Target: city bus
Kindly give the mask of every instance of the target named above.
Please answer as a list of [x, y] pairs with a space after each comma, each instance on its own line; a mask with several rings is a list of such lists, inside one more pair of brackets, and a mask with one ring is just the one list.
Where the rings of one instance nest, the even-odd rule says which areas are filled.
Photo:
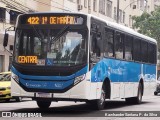
[[[36, 101], [39, 108], [49, 108], [51, 102], [64, 101], [87, 102], [85, 103], [90, 104], [99, 110], [104, 109], [106, 100], [123, 99], [129, 103], [139, 104], [142, 100], [142, 96], [146, 95], [150, 95], [154, 93], [156, 85], [157, 44], [156, 40], [136, 32], [131, 29], [113, 22], [111, 22], [89, 14], [77, 13], [55, 13], [49, 12], [51, 13], [32, 13], [19, 15], [15, 27], [15, 37], [12, 66], [11, 68], [12, 74], [11, 95], [15, 97], [26, 97], [31, 98]], [[5, 33], [4, 42], [4, 46], [6, 46], [8, 37]]]

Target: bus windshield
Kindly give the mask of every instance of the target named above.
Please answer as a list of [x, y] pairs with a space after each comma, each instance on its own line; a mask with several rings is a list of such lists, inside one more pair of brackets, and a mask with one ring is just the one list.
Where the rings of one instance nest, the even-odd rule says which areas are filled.
[[16, 33], [15, 48], [15, 55], [14, 60], [16, 63], [23, 64], [35, 65], [44, 66], [71, 66], [86, 63], [87, 61], [87, 40], [86, 35], [87, 37], [87, 32], [83, 29], [70, 29], [69, 27], [65, 27], [61, 29], [36, 29], [33, 25], [33, 28], [27, 29], [17, 29]]

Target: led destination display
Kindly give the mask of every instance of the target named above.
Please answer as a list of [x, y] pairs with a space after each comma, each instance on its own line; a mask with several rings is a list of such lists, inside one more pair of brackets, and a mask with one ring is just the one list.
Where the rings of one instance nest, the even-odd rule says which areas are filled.
[[25, 16], [25, 19], [21, 19], [22, 23], [22, 24], [35, 25], [82, 25], [84, 21], [82, 17], [78, 16], [72, 16], [68, 15], [64, 16], [58, 16], [54, 15], [56, 16], [52, 15], [44, 16], [40, 15], [42, 16]]

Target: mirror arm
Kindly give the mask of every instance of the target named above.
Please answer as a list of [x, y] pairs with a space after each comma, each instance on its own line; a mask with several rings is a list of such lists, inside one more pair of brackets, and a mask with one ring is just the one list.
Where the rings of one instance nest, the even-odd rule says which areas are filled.
[[9, 51], [9, 50], [4, 47], [4, 49], [8, 52], [13, 56], [13, 53]]
[[[5, 29], [5, 33], [7, 33], [9, 31], [15, 31], [15, 27], [13, 26], [11, 26]], [[13, 29], [14, 30], [11, 29], [12, 27]]]

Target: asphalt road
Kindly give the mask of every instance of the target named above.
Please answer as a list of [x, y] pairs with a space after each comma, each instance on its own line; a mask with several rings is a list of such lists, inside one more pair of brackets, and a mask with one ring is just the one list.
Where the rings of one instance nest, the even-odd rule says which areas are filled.
[[[25, 99], [21, 102], [16, 102], [13, 100], [9, 101], [11, 102], [0, 101], [0, 112], [11, 112], [13, 116], [14, 113], [14, 117], [14, 118], [5, 117], [1, 118], [0, 119], [15, 119], [17, 120], [17, 117], [15, 115], [19, 115], [24, 117], [23, 119], [32, 119], [36, 120], [37, 118], [30, 117], [29, 118], [25, 118], [26, 114], [33, 115], [33, 113], [37, 113], [37, 116], [42, 116], [42, 118], [37, 119], [39, 120], [43, 119], [42, 120], [46, 119], [48, 120], [53, 119], [60, 120], [62, 119], [75, 120], [75, 116], [77, 120], [84, 119], [88, 119], [95, 120], [104, 119], [109, 120], [107, 119], [114, 120], [119, 120], [124, 119], [128, 120], [129, 119], [134, 120], [136, 119], [141, 120], [148, 119], [159, 120], [160, 118], [160, 117], [156, 117], [157, 113], [160, 115], [160, 96], [146, 96], [148, 97], [143, 97], [143, 102], [139, 105], [133, 105], [128, 104], [123, 100], [106, 101], [105, 109], [101, 111], [94, 110], [92, 106], [88, 105], [83, 102], [76, 102], [78, 103], [70, 102], [52, 102], [52, 103], [49, 109], [39, 109], [37, 106], [36, 102], [29, 99]], [[125, 115], [120, 117], [120, 113], [125, 114]], [[137, 113], [140, 116], [136, 117]], [[130, 115], [126, 116], [128, 113]], [[118, 114], [117, 118], [115, 115], [117, 115]], [[147, 115], [149, 116], [144, 116]]]

